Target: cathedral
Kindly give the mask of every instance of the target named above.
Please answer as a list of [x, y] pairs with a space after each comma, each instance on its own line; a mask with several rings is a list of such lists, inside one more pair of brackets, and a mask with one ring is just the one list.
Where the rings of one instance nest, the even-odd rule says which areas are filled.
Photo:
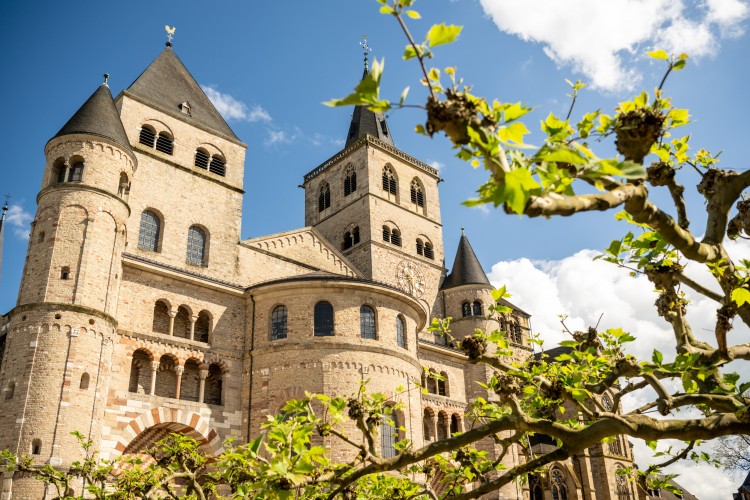
[[[335, 395], [353, 394], [365, 378], [370, 391], [383, 392], [402, 404], [394, 419], [416, 446], [445, 438], [472, 425], [464, 416], [473, 399], [495, 397], [480, 385], [491, 374], [487, 367], [470, 364], [464, 354], [427, 330], [432, 317], [452, 317], [452, 335], [459, 339], [479, 329], [504, 329], [519, 357], [534, 355], [528, 342], [530, 314], [503, 300], [512, 312], [490, 316], [491, 286], [465, 234], [447, 256], [443, 243], [437, 170], [397, 148], [384, 115], [356, 106], [343, 148], [303, 177], [305, 228], [249, 239], [240, 237], [246, 145], [235, 135], [169, 44], [133, 83], [114, 97], [105, 81], [46, 144], [44, 168], [17, 303], [0, 321], [0, 447], [32, 458], [35, 464], [66, 468], [83, 454], [71, 431], [83, 432], [104, 459], [139, 453], [174, 431], [195, 437], [207, 454], [219, 454], [227, 437], [242, 443], [257, 435], [268, 415], [277, 413], [287, 400], [304, 396], [305, 391]], [[544, 475], [505, 486], [491, 498], [568, 500], [621, 499], [641, 496], [616, 470], [633, 465], [630, 443], [623, 436], [549, 467]], [[43, 484], [8, 470], [0, 475], [0, 500], [44, 498]], [[515, 448], [502, 459], [509, 467], [554, 445], [540, 439], [527, 449]], [[344, 442], [328, 436], [323, 443], [335, 459], [351, 458], [355, 451]], [[385, 457], [394, 454], [394, 432], [382, 429], [380, 446]], [[493, 457], [500, 451], [491, 439], [478, 445]]]

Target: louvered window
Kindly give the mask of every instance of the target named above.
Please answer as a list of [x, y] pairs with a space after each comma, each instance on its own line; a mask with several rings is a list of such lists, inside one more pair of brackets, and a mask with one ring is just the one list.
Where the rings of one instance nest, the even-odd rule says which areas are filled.
[[415, 204], [420, 207], [425, 207], [425, 198], [423, 189], [420, 183], [416, 179], [412, 181], [411, 186], [410, 192], [411, 196], [411, 202]]
[[209, 167], [209, 171], [216, 174], [221, 176], [225, 176], [226, 171], [226, 167], [225, 162], [220, 156], [214, 155], [211, 160], [210, 166]]
[[363, 304], [360, 309], [360, 332], [362, 338], [376, 340], [376, 333], [375, 312], [373, 308]]
[[396, 319], [397, 339], [397, 344], [399, 347], [406, 348], [405, 333], [405, 324], [403, 317], [399, 315]]
[[416, 244], [416, 250], [418, 255], [423, 255], [424, 251], [424, 247], [423, 243], [421, 239], [417, 239]]
[[382, 183], [383, 190], [393, 195], [396, 195], [397, 189], [397, 184], [394, 173], [390, 167], [388, 166], [383, 168]]
[[323, 301], [317, 303], [314, 308], [314, 336], [333, 336], [334, 332], [334, 313], [333, 306], [327, 302]]
[[427, 242], [424, 246], [424, 256], [430, 259], [434, 259], [434, 252], [431, 243]]
[[396, 456], [397, 452], [395, 445], [397, 438], [397, 431], [400, 426], [396, 412], [394, 410], [390, 416], [390, 421], [385, 418], [382, 419], [380, 428], [381, 438], [381, 454], [383, 458], [391, 458]]
[[84, 168], [83, 162], [76, 162], [70, 169], [68, 180], [70, 182], [81, 182]]
[[387, 226], [383, 226], [382, 231], [383, 237], [383, 241], [388, 242], [390, 242], [391, 238], [391, 234], [390, 230]]
[[287, 309], [284, 305], [279, 305], [274, 308], [272, 312], [271, 323], [271, 340], [275, 340], [287, 338], [287, 320], [288, 316]]
[[326, 182], [321, 188], [319, 195], [318, 204], [319, 212], [323, 212], [325, 210], [330, 207], [330, 187]]
[[187, 245], [187, 262], [192, 265], [205, 266], [206, 233], [202, 229], [196, 226], [189, 227]]
[[156, 135], [154, 130], [149, 127], [144, 126], [141, 130], [139, 137], [139, 143], [148, 147], [153, 148]]
[[209, 161], [209, 156], [207, 152], [201, 149], [197, 149], [195, 156], [195, 166], [202, 169], [208, 169]]
[[138, 245], [139, 248], [150, 251], [158, 251], [158, 246], [160, 231], [160, 221], [157, 215], [153, 212], [147, 210], [142, 213], [140, 223]]
[[159, 133], [156, 143], [156, 150], [169, 155], [172, 155], [173, 151], [173, 142], [171, 138], [163, 133]]
[[344, 196], [347, 196], [352, 193], [357, 189], [357, 180], [356, 173], [353, 167], [349, 167], [347, 170], [346, 175], [344, 182]]
[[401, 241], [401, 237], [400, 232], [396, 229], [394, 229], [391, 234], [391, 243], [397, 246], [401, 246], [402, 242]]

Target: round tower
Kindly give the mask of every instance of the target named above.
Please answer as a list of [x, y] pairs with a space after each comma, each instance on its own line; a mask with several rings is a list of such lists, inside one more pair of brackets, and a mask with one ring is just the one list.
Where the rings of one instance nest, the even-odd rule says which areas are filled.
[[[121, 257], [126, 237], [126, 224], [130, 211], [127, 201], [130, 183], [137, 161], [132, 151], [108, 86], [105, 81], [45, 146], [46, 162], [41, 189], [37, 197], [38, 208], [33, 222], [17, 305], [9, 314], [6, 351], [0, 373], [4, 401], [0, 408], [0, 421], [8, 424], [0, 427], [0, 446], [31, 457], [37, 462], [64, 468], [82, 456], [82, 450], [70, 432], [77, 431], [95, 442], [94, 449], [98, 449], [108, 385], [118, 292], [121, 275]], [[30, 481], [20, 489], [17, 478], [12, 498], [41, 498], [38, 482]]]

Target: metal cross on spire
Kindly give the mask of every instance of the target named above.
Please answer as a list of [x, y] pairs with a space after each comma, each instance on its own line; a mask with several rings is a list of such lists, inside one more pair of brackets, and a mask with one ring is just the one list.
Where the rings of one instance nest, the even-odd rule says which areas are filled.
[[369, 54], [372, 50], [369, 46], [367, 42], [367, 36], [365, 33], [362, 37], [363, 39], [359, 44], [362, 46], [364, 54], [364, 62], [365, 70], [368, 71], [369, 69]]
[[12, 198], [12, 195], [8, 193], [7, 192], [4, 196], [5, 198], [4, 209], [7, 209], [10, 198]]

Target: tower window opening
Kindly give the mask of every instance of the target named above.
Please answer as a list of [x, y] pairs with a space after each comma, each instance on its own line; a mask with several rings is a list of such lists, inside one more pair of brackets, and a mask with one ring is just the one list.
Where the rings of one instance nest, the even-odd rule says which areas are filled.
[[318, 205], [319, 212], [322, 212], [330, 207], [330, 187], [328, 183], [324, 183], [321, 187], [319, 194]]
[[381, 120], [380, 121], [380, 125], [383, 135], [387, 137], [389, 135], [388, 130], [388, 128], [385, 119]]
[[357, 190], [357, 179], [356, 172], [353, 166], [349, 166], [346, 171], [344, 182], [344, 196], [347, 196]]
[[15, 387], [16, 387], [15, 382], [11, 382], [6, 388], [5, 390], [5, 394], [4, 398], [5, 400], [9, 400], [13, 398], [14, 397]]
[[391, 242], [392, 244], [397, 246], [401, 246], [402, 242], [400, 232], [398, 229], [393, 229], [391, 233]]
[[410, 193], [411, 197], [411, 202], [417, 206], [424, 208], [425, 204], [425, 199], [424, 190], [420, 182], [415, 178], [411, 183]]
[[195, 163], [194, 161], [195, 166], [204, 170], [208, 169], [209, 163], [209, 155], [206, 150], [201, 149], [197, 149], [195, 155]]
[[434, 253], [432, 245], [430, 242], [425, 242], [424, 247], [424, 256], [429, 259], [434, 259]]
[[398, 346], [402, 348], [406, 348], [405, 327], [405, 322], [403, 316], [399, 315], [396, 319], [397, 343]]
[[334, 312], [333, 307], [329, 302], [321, 301], [316, 304], [314, 308], [314, 336], [334, 336]]
[[58, 183], [63, 183], [65, 182], [66, 174], [66, 165], [62, 164], [58, 166], [56, 181]]
[[476, 316], [482, 316], [483, 314], [483, 307], [481, 302], [479, 301], [474, 301], [473, 306], [473, 315]]
[[156, 150], [163, 153], [169, 155], [173, 155], [173, 140], [165, 133], [163, 132], [158, 135], [156, 142]]
[[353, 245], [359, 244], [360, 240], [360, 233], [359, 228], [357, 225], [352, 231], [352, 235]]
[[353, 242], [351, 232], [347, 231], [344, 235], [344, 240], [342, 246], [343, 250], [347, 250], [353, 246]]
[[373, 308], [367, 305], [362, 305], [360, 309], [360, 332], [362, 338], [376, 340], [376, 327], [375, 312]]
[[211, 162], [209, 167], [209, 171], [216, 174], [221, 176], [225, 176], [226, 172], [226, 165], [224, 159], [217, 155], [215, 155], [211, 158]]
[[199, 227], [195, 226], [191, 226], [188, 231], [187, 248], [187, 261], [189, 264], [206, 267], [206, 250], [207, 236], [205, 231]]
[[90, 381], [90, 375], [87, 373], [83, 373], [80, 380], [79, 387], [80, 390], [88, 390]]
[[69, 172], [68, 181], [71, 182], [81, 182], [83, 173], [84, 166], [83, 162], [78, 162], [74, 163]]
[[64, 266], [61, 268], [61, 272], [60, 279], [64, 280], [68, 280], [70, 277], [70, 267], [68, 266]]
[[386, 165], [383, 170], [382, 179], [382, 186], [384, 191], [392, 195], [397, 195], [397, 183], [394, 172], [390, 166]]
[[385, 226], [384, 225], [382, 229], [383, 241], [386, 242], [390, 242], [391, 238], [391, 232], [389, 227]]
[[382, 419], [380, 428], [381, 438], [381, 454], [383, 458], [391, 458], [396, 456], [397, 452], [395, 445], [397, 438], [400, 425], [396, 411], [394, 410], [389, 416]]
[[462, 317], [466, 317], [471, 316], [471, 304], [468, 302], [464, 302], [462, 305]]
[[422, 255], [424, 254], [424, 245], [421, 239], [417, 239], [416, 242], [416, 248], [417, 254], [421, 256]]
[[278, 305], [273, 309], [271, 319], [271, 340], [277, 340], [287, 338], [287, 324], [288, 314], [286, 306], [282, 305]]
[[41, 455], [42, 449], [42, 443], [40, 439], [36, 438], [32, 440], [31, 449], [31, 454], [36, 456]]
[[149, 210], [142, 212], [140, 223], [138, 244], [138, 248], [145, 250], [157, 252], [158, 248], [160, 233], [160, 219], [155, 213]]
[[139, 143], [148, 147], [153, 148], [156, 136], [155, 130], [148, 126], [143, 126], [140, 132], [139, 139]]

